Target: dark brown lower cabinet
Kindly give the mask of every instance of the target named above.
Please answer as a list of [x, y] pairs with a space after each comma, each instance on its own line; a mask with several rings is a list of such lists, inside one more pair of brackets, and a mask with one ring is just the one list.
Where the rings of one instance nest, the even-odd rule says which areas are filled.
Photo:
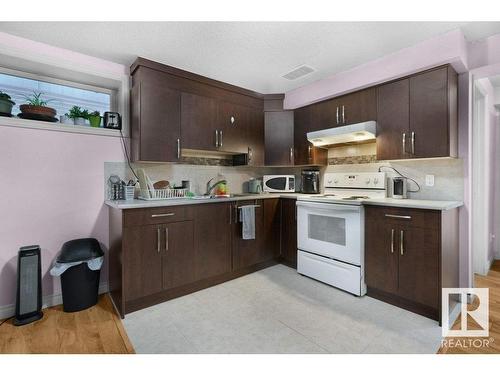
[[296, 205], [296, 199], [282, 198], [281, 201], [281, 258], [284, 264], [288, 265], [294, 268], [297, 268], [297, 228]]
[[[264, 209], [262, 200], [253, 200], [249, 201], [241, 201], [233, 203], [233, 211], [232, 242], [233, 258], [232, 266], [233, 270], [238, 270], [257, 264], [263, 260], [262, 249], [265, 243], [264, 238]], [[241, 207], [248, 205], [255, 206], [255, 239], [242, 239], [242, 224], [240, 218]]]
[[196, 250], [195, 261], [195, 272], [197, 279], [203, 279], [227, 273], [231, 271], [231, 265], [232, 261], [231, 256], [231, 233], [229, 229], [230, 225], [231, 212], [230, 211], [232, 207], [230, 203], [211, 203], [209, 204], [201, 204], [196, 207], [194, 215], [195, 231], [195, 246]]
[[[109, 281], [111, 297], [118, 311], [121, 315], [214, 285], [275, 264], [280, 252], [280, 238], [281, 216], [279, 199], [230, 202], [204, 203], [193, 205], [122, 210], [114, 208], [109, 209], [110, 242], [109, 257]], [[256, 206], [255, 213], [256, 239], [242, 240], [239, 207], [249, 204]]]
[[378, 206], [367, 206], [365, 210], [365, 277], [368, 289], [368, 295], [431, 318], [441, 322], [441, 288], [458, 287], [459, 280], [458, 257], [458, 209], [443, 211], [399, 208]]

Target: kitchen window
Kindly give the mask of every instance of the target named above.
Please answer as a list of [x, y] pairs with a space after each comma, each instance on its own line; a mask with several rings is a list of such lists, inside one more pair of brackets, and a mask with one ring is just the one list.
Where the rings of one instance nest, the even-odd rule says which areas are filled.
[[54, 108], [57, 112], [57, 117], [69, 112], [71, 107], [76, 106], [86, 109], [90, 112], [98, 111], [102, 114], [106, 111], [111, 111], [112, 95], [112, 91], [107, 89], [91, 88], [88, 86], [57, 80], [57, 84], [49, 78], [43, 79], [44, 78], [36, 79], [7, 74], [0, 73], [0, 90], [10, 95], [15, 104], [11, 113], [15, 116], [20, 112], [19, 106], [26, 102], [25, 96], [32, 96], [34, 92], [41, 92], [43, 100], [50, 100], [48, 106]]
[[[119, 137], [121, 132], [115, 129], [103, 128], [103, 119], [99, 127], [91, 127], [88, 119], [75, 125], [71, 118], [61, 122], [61, 116], [67, 114], [74, 105], [91, 113], [98, 110], [101, 116], [107, 111], [119, 111], [122, 115], [122, 124], [125, 120], [123, 134], [127, 137], [126, 119], [123, 121], [124, 109], [123, 104], [128, 98], [124, 93], [124, 87], [110, 87], [110, 79], [104, 79], [102, 88], [95, 83], [100, 81], [91, 78], [92, 84], [86, 84], [69, 80], [65, 77], [61, 79], [46, 76], [41, 74], [31, 73], [0, 67], [0, 91], [8, 94], [15, 103], [12, 109], [12, 116], [10, 117], [4, 115], [0, 116], [0, 126], [6, 126], [28, 128], [42, 130], [58, 131]], [[27, 104], [26, 96], [32, 97], [34, 93], [42, 93], [42, 100], [50, 100], [47, 106], [55, 109], [57, 122], [45, 121], [37, 119], [23, 118], [18, 117], [20, 105]], [[86, 77], [75, 73], [77, 77], [85, 79]]]

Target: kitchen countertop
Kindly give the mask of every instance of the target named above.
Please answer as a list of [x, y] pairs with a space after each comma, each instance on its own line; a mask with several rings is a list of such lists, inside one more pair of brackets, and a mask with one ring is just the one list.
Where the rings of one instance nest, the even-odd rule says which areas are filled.
[[[150, 201], [135, 199], [132, 201], [118, 201], [106, 200], [105, 204], [111, 207], [119, 209], [148, 208], [186, 205], [238, 201], [260, 199], [284, 198], [306, 200], [314, 195], [303, 194], [299, 193], [265, 193], [259, 194], [238, 195], [233, 197], [227, 198], [198, 199], [182, 198], [178, 199]], [[462, 206], [464, 202], [458, 201], [434, 200], [402, 199], [383, 198], [378, 199], [369, 199], [360, 201], [360, 204], [367, 205], [376, 205], [385, 206], [439, 210], [448, 210]]]
[[118, 200], [106, 200], [105, 204], [111, 207], [119, 209], [145, 208], [174, 206], [198, 204], [239, 201], [259, 199], [285, 198], [292, 199], [297, 199], [298, 196], [307, 197], [307, 194], [295, 193], [263, 193], [259, 194], [237, 195], [233, 197], [225, 198], [200, 199], [190, 198], [185, 198], [162, 200], [155, 200], [151, 201], [136, 199], [132, 201]]

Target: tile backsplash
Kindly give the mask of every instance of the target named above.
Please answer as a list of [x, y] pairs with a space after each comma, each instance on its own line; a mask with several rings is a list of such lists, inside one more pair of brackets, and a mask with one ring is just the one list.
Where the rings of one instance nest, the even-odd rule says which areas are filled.
[[[330, 149], [328, 154], [329, 166], [320, 168], [322, 182], [325, 172], [376, 172], [381, 167], [387, 166], [394, 167], [405, 176], [416, 180], [420, 186], [420, 192], [409, 193], [409, 198], [420, 199], [451, 200], [463, 200], [463, 163], [461, 159], [446, 158], [390, 161], [378, 162], [373, 155], [374, 146], [369, 144], [361, 147], [346, 146], [343, 150], [335, 149]], [[222, 177], [227, 180], [230, 193], [247, 193], [247, 181], [252, 178], [260, 178], [266, 174], [292, 174], [296, 176], [297, 188], [300, 189], [300, 171], [305, 168], [297, 167], [262, 167], [228, 166], [227, 161], [221, 162], [216, 159], [200, 162], [203, 158], [189, 157], [181, 163], [133, 163], [132, 168], [143, 168], [153, 181], [167, 180], [172, 184], [181, 185], [182, 180], [189, 180], [191, 184], [191, 191], [197, 194], [204, 194], [208, 180]], [[131, 179], [133, 175], [125, 162], [108, 162], [104, 164], [105, 187], [110, 175], [115, 174], [126, 180]], [[434, 187], [425, 186], [425, 177], [428, 173], [435, 176]], [[389, 169], [382, 168], [389, 178], [397, 175]], [[413, 190], [417, 187], [409, 180], [409, 189]], [[107, 199], [107, 190], [103, 193]]]

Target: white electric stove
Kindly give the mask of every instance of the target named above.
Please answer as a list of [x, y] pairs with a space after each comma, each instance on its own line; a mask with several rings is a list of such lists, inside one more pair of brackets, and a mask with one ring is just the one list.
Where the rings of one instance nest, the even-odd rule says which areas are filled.
[[364, 209], [362, 205], [363, 200], [387, 197], [387, 186], [385, 173], [327, 173], [324, 177], [324, 194], [315, 196], [299, 197], [297, 203], [297, 224], [298, 246], [297, 269], [299, 273], [305, 275], [346, 291], [355, 295], [360, 296], [366, 294], [366, 285], [364, 281]]

